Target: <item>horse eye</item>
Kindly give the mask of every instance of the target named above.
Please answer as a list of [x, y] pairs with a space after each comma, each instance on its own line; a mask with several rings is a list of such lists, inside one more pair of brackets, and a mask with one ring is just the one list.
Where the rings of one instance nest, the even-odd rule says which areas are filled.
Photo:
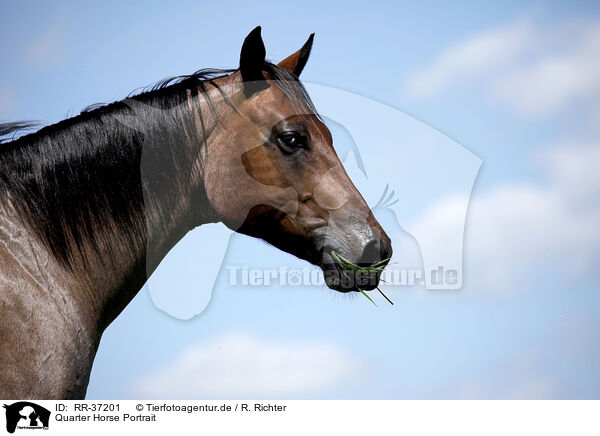
[[286, 132], [278, 135], [277, 139], [281, 149], [286, 153], [290, 153], [295, 151], [301, 148], [304, 148], [306, 144], [306, 140], [304, 136], [296, 132]]

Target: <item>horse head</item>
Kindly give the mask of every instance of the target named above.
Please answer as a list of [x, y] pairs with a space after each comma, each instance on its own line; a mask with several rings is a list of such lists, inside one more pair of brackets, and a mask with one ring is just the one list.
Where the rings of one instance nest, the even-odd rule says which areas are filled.
[[367, 204], [346, 173], [333, 147], [332, 135], [316, 111], [305, 89], [298, 79], [309, 57], [313, 40], [312, 34], [301, 49], [275, 66], [265, 60], [266, 52], [258, 26], [246, 37], [241, 52], [239, 69], [220, 84], [229, 88], [228, 96], [236, 109], [221, 118], [222, 129], [213, 133], [207, 141], [206, 158], [203, 163], [204, 187], [208, 199], [218, 218], [233, 230], [262, 239], [283, 250], [320, 267], [330, 288], [343, 292], [375, 289], [378, 284], [381, 271], [392, 254], [391, 241], [373, 215]]

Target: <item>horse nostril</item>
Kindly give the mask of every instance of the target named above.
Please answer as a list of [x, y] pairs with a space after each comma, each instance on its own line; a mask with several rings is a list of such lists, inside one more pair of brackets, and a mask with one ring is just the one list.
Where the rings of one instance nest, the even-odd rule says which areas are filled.
[[364, 248], [362, 253], [358, 261], [358, 265], [363, 267], [367, 267], [372, 265], [382, 260], [380, 250], [380, 243], [378, 239], [371, 239]]

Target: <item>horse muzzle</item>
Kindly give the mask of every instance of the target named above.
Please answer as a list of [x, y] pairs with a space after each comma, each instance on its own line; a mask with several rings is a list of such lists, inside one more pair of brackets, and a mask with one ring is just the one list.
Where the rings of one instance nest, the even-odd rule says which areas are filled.
[[325, 281], [328, 287], [339, 292], [356, 292], [375, 289], [379, 284], [383, 270], [388, 263], [392, 255], [391, 241], [383, 231], [381, 237], [373, 237], [361, 244], [360, 250], [352, 255], [351, 251], [341, 247], [335, 248], [328, 245], [323, 252], [323, 261], [321, 265]]

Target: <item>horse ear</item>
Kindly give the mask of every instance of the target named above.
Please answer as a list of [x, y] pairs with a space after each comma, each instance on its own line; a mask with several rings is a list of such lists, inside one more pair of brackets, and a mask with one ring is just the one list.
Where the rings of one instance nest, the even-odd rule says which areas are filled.
[[241, 50], [240, 61], [240, 71], [244, 82], [259, 81], [265, 81], [262, 72], [265, 62], [266, 50], [261, 35], [261, 27], [258, 26], [251, 31], [245, 39]]
[[279, 63], [278, 66], [287, 70], [295, 75], [299, 77], [306, 64], [309, 57], [313, 42], [315, 33], [312, 33], [302, 48]]

